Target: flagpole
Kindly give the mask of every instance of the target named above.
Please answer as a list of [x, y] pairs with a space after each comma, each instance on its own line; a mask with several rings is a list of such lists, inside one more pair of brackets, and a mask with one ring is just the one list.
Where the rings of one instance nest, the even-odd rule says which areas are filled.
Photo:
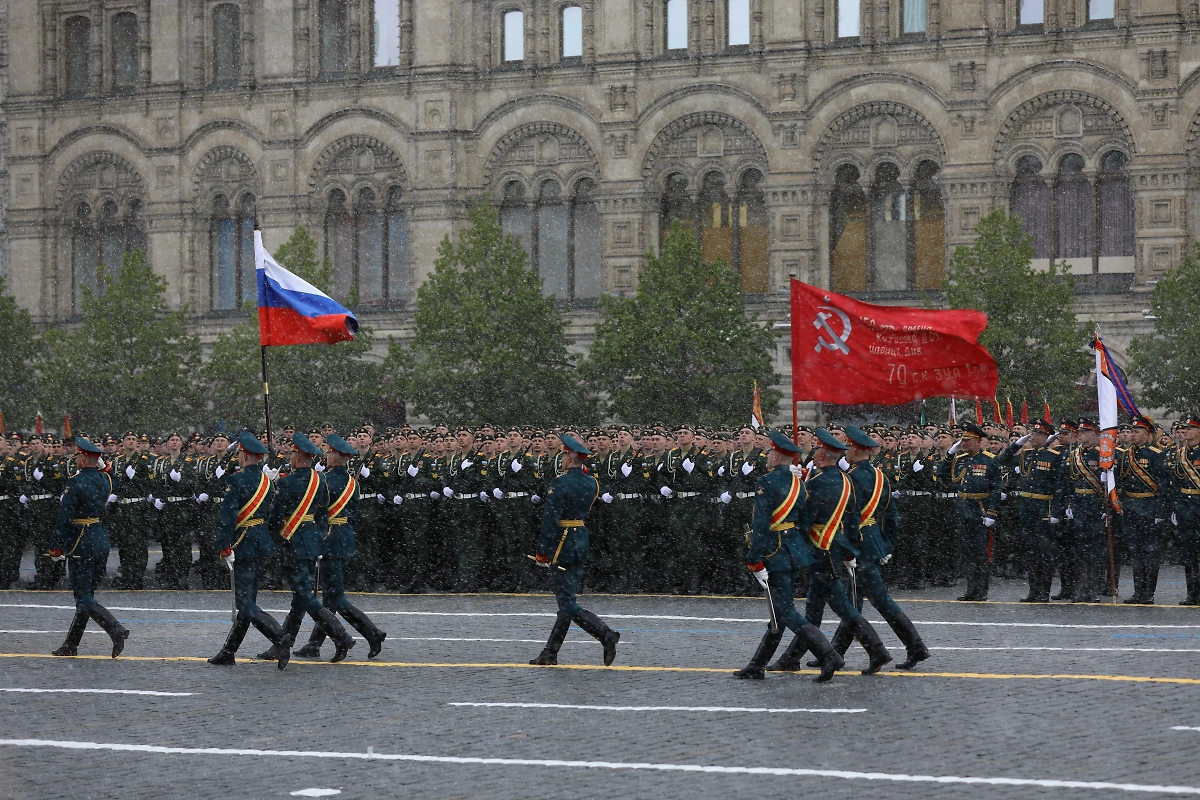
[[269, 396], [269, 387], [267, 361], [267, 346], [260, 346], [263, 384], [263, 393], [265, 420], [267, 437], [267, 446], [270, 453], [274, 456], [275, 450], [273, 443], [273, 430], [271, 424]]

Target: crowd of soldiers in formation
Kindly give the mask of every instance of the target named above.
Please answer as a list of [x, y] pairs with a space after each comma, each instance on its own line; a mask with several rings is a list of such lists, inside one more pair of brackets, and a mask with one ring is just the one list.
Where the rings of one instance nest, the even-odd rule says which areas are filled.
[[[347, 438], [360, 452], [349, 468], [359, 485], [358, 550], [346, 575], [350, 587], [370, 591], [522, 591], [542, 586], [529, 561], [549, 483], [563, 472], [560, 436], [569, 432], [593, 450], [584, 467], [599, 480], [601, 492], [587, 521], [592, 543], [586, 585], [598, 591], [751, 594], [756, 590], [742, 563], [757, 479], [766, 473], [767, 435], [750, 427], [707, 430], [689, 425], [617, 426], [587, 430], [448, 426], [378, 430], [368, 423]], [[1093, 600], [1113, 594], [1113, 568], [1133, 567], [1135, 602], [1153, 602], [1159, 563], [1170, 556], [1184, 564], [1188, 587], [1182, 604], [1200, 605], [1200, 420], [1191, 415], [1168, 431], [1143, 418], [1120, 428], [1117, 453], [1118, 499], [1134, 513], [1112, 513], [1094, 481], [1099, 472], [1098, 427], [1093, 419], [1063, 420], [1045, 449], [1028, 442], [1029, 425], [984, 424], [981, 461], [992, 465], [975, 473], [988, 499], [963, 501], [970, 469], [954, 474], [961, 429], [939, 425], [866, 428], [881, 445], [873, 461], [888, 478], [901, 515], [900, 542], [882, 572], [889, 586], [907, 589], [953, 585], [966, 573], [969, 600], [987, 599], [987, 575], [1030, 578], [1030, 600]], [[145, 589], [150, 539], [163, 547], [153, 578], [157, 588], [188, 588], [193, 570], [204, 588], [228, 587], [227, 571], [216, 546], [217, 517], [226, 478], [237, 469], [237, 453], [226, 434], [152, 437], [132, 432], [95, 438], [121, 483], [104, 516], [121, 564], [113, 588]], [[74, 447], [54, 436], [7, 434], [0, 449], [0, 587], [19, 586], [21, 555], [31, 545], [35, 556], [35, 576], [27, 586], [43, 590], [60, 586], [65, 568], [45, 555], [66, 482], [74, 473]], [[269, 477], [287, 472], [293, 427], [288, 426], [264, 464]], [[265, 561], [261, 581], [266, 589], [284, 586], [279, 558]], [[810, 429], [783, 430], [799, 442], [801, 468], [816, 444]], [[972, 521], [986, 520], [986, 561], [971, 540]], [[1048, 503], [1039, 520], [1021, 512], [1022, 496]], [[320, 448], [333, 427], [325, 424], [307, 435]], [[1060, 592], [1050, 598], [1047, 571], [1060, 577]], [[1078, 512], [1088, 494], [1095, 513]], [[1038, 493], [1022, 489], [1038, 481]]]

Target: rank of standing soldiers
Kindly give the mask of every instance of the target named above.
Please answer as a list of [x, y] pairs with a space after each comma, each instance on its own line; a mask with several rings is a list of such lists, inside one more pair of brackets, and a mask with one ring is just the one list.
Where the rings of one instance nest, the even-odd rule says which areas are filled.
[[[368, 424], [346, 437], [358, 452], [348, 466], [358, 491], [357, 549], [345, 574], [350, 589], [397, 591], [520, 591], [545, 588], [528, 560], [550, 482], [562, 473], [561, 435], [569, 432], [593, 450], [583, 467], [600, 482], [600, 494], [588, 520], [592, 545], [586, 585], [599, 591], [746, 594], [756, 591], [742, 564], [757, 479], [767, 474], [768, 437], [748, 427], [716, 430], [656, 424], [586, 430], [448, 426], [378, 431]], [[1098, 426], [1091, 418], [1019, 425], [984, 424], [976, 437], [967, 426], [867, 427], [880, 446], [870, 459], [886, 475], [900, 514], [899, 537], [880, 571], [888, 586], [910, 589], [966, 583], [963, 600], [986, 600], [990, 576], [1029, 577], [1028, 601], [1094, 601], [1113, 593], [1107, 535], [1111, 517], [1114, 565], [1134, 580], [1126, 602], [1154, 603], [1159, 565], [1168, 556], [1186, 568], [1185, 605], [1200, 605], [1200, 417], [1190, 414], [1167, 431], [1144, 417], [1121, 426], [1115, 457], [1120, 514], [1110, 514], [1100, 482]], [[120, 485], [103, 515], [121, 564], [112, 588], [226, 588], [229, 574], [217, 546], [218, 513], [228, 480], [239, 468], [229, 437], [171, 434], [158, 438], [130, 432], [95, 437]], [[76, 473], [74, 447], [52, 436], [9, 433], [0, 451], [0, 585], [48, 589], [62, 585], [65, 569], [45, 555], [68, 478]], [[287, 427], [265, 466], [273, 480], [287, 473], [293, 428]], [[277, 555], [262, 560], [260, 582], [269, 589], [285, 586], [284, 567]], [[800, 465], [809, 464], [816, 441], [809, 428], [798, 431]], [[35, 555], [33, 580], [20, 582], [21, 555], [30, 547]], [[163, 555], [148, 581], [149, 541], [159, 542]], [[334, 427], [325, 425], [307, 435], [323, 451]], [[1059, 576], [1059, 592], [1050, 597], [1053, 575]], [[830, 432], [845, 441], [844, 430], [830, 424]]]

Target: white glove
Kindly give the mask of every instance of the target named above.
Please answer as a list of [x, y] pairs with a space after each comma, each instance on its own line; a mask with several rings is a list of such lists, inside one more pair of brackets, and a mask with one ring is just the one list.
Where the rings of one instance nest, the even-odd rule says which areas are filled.
[[159, 499], [155, 499], [153, 502], [155, 509], [161, 511], [165, 505], [163, 501]]
[[230, 554], [224, 559], [231, 570], [235, 561], [235, 553], [231, 550]]
[[693, 473], [694, 467], [694, 462], [689, 458], [683, 459], [682, 465], [683, 469], [689, 474]]
[[419, 471], [415, 465], [410, 464], [406, 471], [410, 477], [415, 477], [418, 475]]
[[364, 464], [359, 471], [360, 476], [365, 479], [370, 477], [371, 470]]
[[320, 462], [316, 463], [314, 468], [316, 472], [321, 473], [325, 470], [325, 465]]
[[1071, 508], [1065, 508], [1065, 515], [1066, 519], [1070, 520], [1074, 520], [1073, 509]]
[[717, 474], [720, 476], [724, 476], [726, 471], [724, 466], [723, 465], [717, 470]]
[[25, 505], [27, 505], [29, 501], [28, 497], [26, 495], [22, 494], [19, 499], [20, 504]]
[[214, 474], [218, 479], [223, 477], [226, 472], [225, 468], [219, 465], [215, 470]]
[[460, 464], [460, 469], [467, 469], [473, 466], [474, 462], [469, 460], [464, 459]]
[[98, 469], [102, 471], [105, 470], [107, 465], [103, 457], [98, 459]]
[[129, 464], [124, 471], [128, 479], [133, 479], [135, 475], [135, 470], [133, 466]]
[[1021, 471], [1020, 466], [1015, 466], [1014, 469], [1014, 474], [1020, 475]]
[[197, 499], [199, 503], [204, 503], [208, 501], [211, 497], [206, 493], [201, 492]]
[[605, 492], [601, 497], [602, 501], [606, 504], [611, 504], [614, 498], [611, 493]]
[[1178, 523], [1177, 516], [1175, 512], [1173, 512], [1171, 516], [1171, 521], [1173, 525], [1177, 527]]
[[1165, 520], [1160, 518], [1155, 518], [1154, 520], [1154, 524], [1161, 524]]
[[115, 494], [111, 494], [107, 497], [106, 504], [110, 504], [116, 502], [118, 499]]
[[479, 497], [482, 502], [489, 502], [491, 498], [490, 497], [487, 492], [481, 492], [479, 493]]
[[40, 481], [44, 476], [43, 471], [39, 468], [34, 468], [33, 475], [36, 481]]
[[621, 470], [624, 477], [628, 478], [632, 472], [632, 466], [627, 463], [622, 465]]
[[1032, 434], [1027, 434], [1017, 439], [1015, 444], [1022, 447], [1030, 441]]
[[57, 556], [52, 556], [50, 557], [52, 561], [60, 562], [66, 560], [66, 555], [59, 555]]
[[755, 571], [751, 573], [760, 585], [765, 589], [768, 584], [768, 574], [765, 568]]
[[1056, 433], [1049, 437], [1046, 442], [1045, 446], [1048, 447], [1056, 440], [1059, 438], [1060, 434]]
[[511, 472], [518, 473], [524, 468], [522, 462], [518, 459], [513, 459], [510, 465]]
[[659, 462], [656, 467], [656, 471], [661, 471], [663, 466], [663, 462]]
[[857, 564], [856, 559], [852, 558], [844, 562], [849, 570], [856, 570]]
[[915, 460], [912, 466], [912, 472], [917, 473], [924, 469], [924, 464], [919, 460]]
[[172, 469], [169, 474], [170, 478], [177, 483], [181, 482], [182, 475], [177, 469]]
[[1008, 494], [1004, 492], [1001, 492], [1000, 497], [1001, 501], [1006, 501], [1008, 498]]
[[154, 498], [153, 494], [149, 494], [146, 499], [147, 503], [151, 503], [153, 502], [155, 498]]
[[[398, 494], [393, 496], [392, 501], [394, 505], [398, 506], [402, 504], [404, 498]], [[382, 503], [383, 498], [381, 494], [380, 499]]]
[[728, 504], [731, 502], [732, 498], [731, 494], [727, 491], [722, 493], [719, 497], [720, 502], [724, 504]]
[[839, 459], [838, 465], [843, 471], [847, 471], [850, 469], [850, 465], [848, 461], [844, 458]]
[[447, 498], [452, 498], [454, 495], [454, 491], [449, 487], [444, 487], [442, 491], [443, 496]]
[[431, 500], [436, 500], [440, 499], [440, 496], [438, 492], [430, 492], [429, 495]]
[[277, 480], [281, 471], [277, 468], [273, 468], [265, 467], [263, 470], [264, 474], [272, 481]]
[[541, 503], [542, 499], [539, 495], [535, 494], [531, 496], [531, 503], [536, 505]]
[[894, 499], [898, 499], [901, 495], [902, 494], [898, 491], [894, 491], [890, 494]]
[[665, 498], [670, 498], [674, 493], [670, 487], [662, 486], [659, 491], [661, 495]]
[[961, 449], [962, 443], [961, 439], [954, 443], [948, 451], [948, 455], [954, 455], [958, 453]]
[[382, 494], [378, 494], [376, 497], [377, 504], [382, 504], [385, 502], [385, 498]]
[[814, 468], [815, 464], [815, 462], [811, 460], [804, 466], [804, 469], [810, 471]]
[[879, 565], [885, 565], [892, 560], [893, 554], [889, 553], [879, 560]]
[[741, 468], [741, 471], [744, 476], [748, 476], [752, 472], [754, 468], [754, 464], [750, 462], [744, 462]]
[[1060, 523], [1060, 519], [1058, 518], [1053, 517], [1049, 517], [1049, 524], [1054, 525], [1056, 525]]
[[497, 487], [492, 490], [492, 495], [498, 500], [503, 499], [504, 495], [503, 491], [498, 487]]
[[985, 528], [989, 528], [993, 527], [996, 523], [996, 519], [989, 517], [984, 517], [982, 521]]

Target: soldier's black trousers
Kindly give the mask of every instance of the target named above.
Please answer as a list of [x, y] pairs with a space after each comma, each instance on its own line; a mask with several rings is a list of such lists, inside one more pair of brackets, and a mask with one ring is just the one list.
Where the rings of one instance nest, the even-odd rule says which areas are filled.
[[105, 574], [105, 568], [108, 552], [97, 554], [95, 558], [82, 558], [68, 557], [68, 577], [74, 598], [77, 611], [88, 614], [96, 605], [95, 594], [96, 587]]
[[850, 601], [840, 571], [835, 569], [833, 558], [828, 551], [818, 555], [817, 563], [809, 568], [809, 583], [805, 614], [806, 619], [819, 629], [822, 621], [825, 607], [827, 604], [843, 621], [852, 622], [862, 615]]
[[302, 559], [291, 556], [285, 558], [288, 581], [292, 592], [291, 609], [288, 616], [301, 616], [305, 613], [315, 616], [323, 607], [321, 602], [316, 599], [313, 589], [314, 577], [314, 571], [317, 563], [315, 559]]
[[238, 557], [235, 553], [235, 560], [233, 565], [234, 599], [239, 619], [248, 622], [254, 618], [262, 610], [257, 604], [258, 579], [260, 564], [258, 559]]

